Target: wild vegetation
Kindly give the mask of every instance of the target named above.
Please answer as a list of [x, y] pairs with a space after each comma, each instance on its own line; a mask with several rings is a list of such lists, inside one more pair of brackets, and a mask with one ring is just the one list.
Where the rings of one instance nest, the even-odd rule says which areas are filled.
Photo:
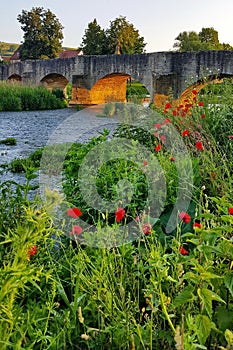
[[[232, 229], [233, 221], [232, 182], [233, 126], [230, 81], [224, 80], [221, 90], [220, 103], [214, 103], [216, 86], [212, 84], [198, 94], [194, 87], [191, 97], [181, 105], [174, 105], [172, 100], [167, 102], [162, 110], [143, 110], [135, 105], [116, 104], [114, 111], [123, 116], [125, 123], [120, 124], [112, 140], [108, 140], [107, 130], [86, 144], [72, 144], [64, 158], [63, 149], [59, 150], [63, 164], [63, 190], [65, 198], [56, 191], [47, 193], [44, 200], [36, 196], [32, 201], [28, 199], [31, 179], [36, 176], [32, 165], [26, 169], [26, 183], [21, 186], [9, 181], [0, 185], [0, 289], [0, 349], [125, 349], [230, 350], [233, 346], [233, 244]], [[99, 209], [91, 205], [81, 188], [90, 188], [90, 175], [80, 179], [80, 168], [87, 174], [90, 170], [85, 162], [87, 154], [99, 151], [91, 169], [95, 176], [96, 194], [91, 193], [91, 203], [97, 203], [99, 196], [107, 202], [115, 203], [112, 210]], [[59, 159], [58, 148], [43, 149], [41, 167], [49, 174], [56, 173], [56, 164], [52, 160]], [[108, 244], [107, 238], [127, 233], [130, 222], [139, 234], [123, 244]], [[157, 205], [163, 202], [160, 216], [152, 212], [152, 206], [146, 212], [147, 200], [151, 194]], [[182, 174], [182, 186], [186, 189], [184, 199], [190, 205], [185, 209], [177, 200], [181, 184], [178, 174]], [[177, 206], [173, 230], [168, 233], [166, 229], [170, 217]], [[120, 195], [129, 193], [131, 200], [124, 207], [118, 199]], [[160, 187], [159, 177], [163, 172], [166, 185], [166, 197]], [[145, 146], [149, 153], [137, 156]], [[121, 146], [128, 140], [127, 151]], [[132, 191], [123, 180], [131, 182]], [[109, 160], [101, 164], [101, 158]], [[191, 184], [186, 182], [191, 178]]]
[[67, 104], [64, 98], [62, 91], [57, 92], [56, 90], [51, 92], [42, 87], [29, 86], [21, 85], [16, 83], [12, 83], [0, 82], [0, 111], [18, 111], [37, 110], [50, 109], [63, 108], [67, 106]]

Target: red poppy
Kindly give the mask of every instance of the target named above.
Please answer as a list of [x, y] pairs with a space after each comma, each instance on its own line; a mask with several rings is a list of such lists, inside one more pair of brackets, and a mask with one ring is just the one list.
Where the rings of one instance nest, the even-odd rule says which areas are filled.
[[184, 102], [185, 103], [189, 102], [189, 100], [187, 99], [185, 99]]
[[160, 123], [157, 123], [153, 126], [157, 129], [160, 129], [161, 125]]
[[37, 246], [35, 245], [33, 246], [32, 247], [28, 249], [28, 258], [30, 261], [30, 257], [36, 254], [37, 252]]
[[192, 94], [197, 95], [198, 93], [194, 88], [192, 91]]
[[184, 130], [181, 134], [183, 137], [188, 135], [189, 134], [189, 130], [185, 129], [187, 130]]
[[188, 213], [182, 211], [179, 216], [181, 220], [185, 223], [189, 223], [191, 219]]
[[126, 211], [122, 208], [118, 208], [116, 212], [115, 211], [116, 222], [119, 222], [124, 218], [125, 212]]
[[143, 233], [146, 235], [153, 233], [152, 232], [152, 226], [149, 222], [145, 224], [143, 224], [142, 229]]
[[71, 232], [70, 230], [70, 235], [80, 235], [81, 234], [83, 230], [82, 227], [78, 226], [79, 225], [74, 225], [72, 228]]
[[166, 136], [165, 135], [161, 135], [160, 138], [161, 141], [166, 141]]
[[172, 111], [173, 116], [177, 116], [177, 111], [175, 110]]
[[144, 162], [143, 162], [144, 167], [145, 166], [149, 163], [145, 160]]
[[205, 114], [203, 112], [201, 115], [201, 118], [205, 118]]
[[179, 249], [179, 252], [183, 255], [188, 255], [189, 253], [182, 245]]
[[197, 222], [194, 222], [193, 227], [194, 229], [195, 227], [201, 229], [201, 224]]
[[229, 139], [233, 139], [233, 135], [229, 135], [228, 137]]
[[229, 209], [228, 207], [228, 211], [229, 215], [233, 215], [233, 207], [230, 207]]
[[194, 104], [195, 103], [196, 105], [197, 100], [195, 96], [193, 99]]
[[158, 144], [155, 148], [156, 153], [157, 152], [161, 150], [161, 144]]
[[82, 215], [82, 213], [80, 209], [78, 208], [69, 208], [67, 211], [67, 215], [73, 218], [77, 218]]
[[159, 132], [155, 132], [154, 135], [156, 137], [160, 136], [159, 135]]
[[167, 118], [163, 120], [162, 125], [165, 125], [171, 122], [169, 118]]
[[176, 158], [172, 157], [171, 156], [170, 161], [175, 161], [175, 159]]
[[164, 114], [168, 113], [168, 112], [165, 108], [163, 112], [164, 112]]
[[204, 106], [204, 103], [200, 101], [201, 102], [198, 102], [199, 107], [200, 106]]
[[165, 106], [165, 110], [166, 109], [172, 108], [172, 105], [169, 103], [168, 102]]
[[200, 141], [198, 141], [195, 146], [197, 146], [195, 147], [199, 150], [203, 150], [204, 148], [203, 147], [203, 143]]

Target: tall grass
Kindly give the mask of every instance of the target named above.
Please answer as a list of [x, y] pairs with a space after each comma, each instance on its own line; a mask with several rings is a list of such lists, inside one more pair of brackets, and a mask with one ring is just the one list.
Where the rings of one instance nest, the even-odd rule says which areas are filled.
[[54, 109], [67, 107], [65, 101], [61, 99], [56, 97], [53, 93], [45, 89], [44, 87], [26, 86], [16, 83], [0, 82], [0, 111], [20, 111], [35, 110]]

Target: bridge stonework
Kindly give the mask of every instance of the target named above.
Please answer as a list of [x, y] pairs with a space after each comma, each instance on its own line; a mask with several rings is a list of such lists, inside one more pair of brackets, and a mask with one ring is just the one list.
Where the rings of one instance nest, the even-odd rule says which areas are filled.
[[64, 89], [69, 81], [72, 85], [72, 102], [80, 104], [94, 104], [103, 103], [109, 101], [125, 101], [126, 97], [126, 82], [129, 77], [141, 82], [146, 87], [150, 94], [151, 98], [151, 103], [156, 103], [159, 96], [167, 96], [171, 90], [175, 99], [179, 98], [184, 91], [188, 88], [199, 84], [204, 78], [211, 80], [216, 79], [217, 74], [220, 78], [229, 76], [233, 76], [233, 51], [202, 51], [198, 52], [188, 52], [184, 53], [176, 52], [160, 52], [141, 54], [90, 56], [78, 56], [73, 58], [44, 60], [29, 60], [0, 66], [0, 80], [19, 80], [23, 83], [42, 84], [49, 88], [55, 87]]

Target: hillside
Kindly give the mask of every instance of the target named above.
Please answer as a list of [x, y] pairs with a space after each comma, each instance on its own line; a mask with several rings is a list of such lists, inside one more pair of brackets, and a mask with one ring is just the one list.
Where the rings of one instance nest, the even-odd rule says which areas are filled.
[[0, 55], [3, 56], [12, 56], [12, 55], [15, 51], [18, 48], [19, 44], [12, 43], [8, 43], [2, 42], [0, 40]]
[[[19, 46], [21, 44], [12, 43], [8, 43], [0, 41], [0, 55], [3, 56], [12, 56], [12, 55]], [[77, 48], [63, 47], [62, 48], [62, 49], [67, 50], [74, 50]]]

